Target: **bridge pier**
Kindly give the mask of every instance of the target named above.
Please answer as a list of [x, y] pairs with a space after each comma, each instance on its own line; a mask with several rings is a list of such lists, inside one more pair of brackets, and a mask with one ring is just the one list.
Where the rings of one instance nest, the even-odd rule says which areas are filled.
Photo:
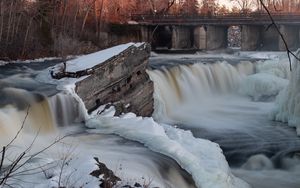
[[262, 26], [261, 34], [262, 38], [262, 42], [260, 50], [267, 51], [277, 51], [279, 50], [278, 46], [279, 40], [279, 35], [275, 27], [274, 26], [268, 27], [270, 26]]
[[152, 39], [150, 38], [152, 37], [151, 34], [151, 30], [149, 26], [141, 26], [141, 38], [142, 42], [151, 42]]
[[244, 25], [242, 26], [241, 41], [241, 50], [244, 51], [254, 51], [261, 47], [262, 42], [261, 37], [261, 29], [263, 29], [259, 26], [254, 26]]
[[195, 28], [194, 29], [194, 47], [195, 47], [200, 50], [206, 50], [206, 31], [204, 27], [203, 26], [199, 26]]
[[[204, 17], [200, 14], [199, 17], [187, 17], [179, 15], [173, 16], [175, 15], [133, 15], [133, 20], [142, 26], [141, 36], [140, 38], [144, 41], [152, 42], [152, 46], [165, 47], [179, 49], [185, 49], [194, 47], [198, 49], [214, 50], [228, 47], [228, 27], [233, 26], [242, 26], [241, 41], [241, 50], [264, 50], [268, 51], [272, 50], [285, 50], [285, 46], [274, 26], [267, 28], [270, 22], [269, 15], [265, 13], [252, 13], [248, 15], [238, 15], [210, 16]], [[300, 17], [299, 14], [283, 14], [281, 13], [272, 15], [274, 19], [279, 26], [280, 30], [284, 37], [290, 49], [294, 50], [300, 47], [300, 35], [299, 31], [300, 25], [299, 21]], [[155, 31], [158, 25], [161, 29], [152, 36], [151, 31]], [[205, 26], [204, 29], [200, 26]]]
[[206, 27], [207, 28], [206, 35], [206, 49], [209, 50], [214, 50], [224, 48], [226, 48], [228, 44], [228, 39], [227, 41], [228, 33], [228, 27], [226, 26], [215, 26], [211, 25]]
[[192, 42], [191, 29], [189, 27], [177, 26], [173, 26], [172, 29], [172, 48], [175, 49], [184, 49], [191, 48], [192, 46]]
[[[295, 26], [280, 25], [280, 31], [283, 35], [286, 42], [290, 50], [296, 50], [299, 46], [299, 41], [300, 43], [299, 36], [299, 27]], [[282, 39], [280, 37], [279, 39], [279, 50], [281, 51], [285, 51], [286, 49], [286, 48]]]

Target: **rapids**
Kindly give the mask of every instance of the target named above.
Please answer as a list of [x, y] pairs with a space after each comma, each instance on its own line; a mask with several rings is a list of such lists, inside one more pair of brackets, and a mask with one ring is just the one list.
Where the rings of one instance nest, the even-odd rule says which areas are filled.
[[[295, 188], [300, 187], [300, 159], [299, 155], [300, 147], [300, 140], [293, 128], [287, 127], [282, 123], [271, 121], [268, 116], [274, 107], [274, 96], [264, 96], [262, 101], [253, 101], [253, 96], [244, 94], [241, 90], [249, 89], [256, 89], [256, 83], [250, 88], [245, 82], [250, 76], [260, 72], [286, 79], [290, 75], [279, 65], [276, 70], [272, 64], [272, 60], [268, 60], [267, 64], [263, 64], [265, 60], [259, 61], [255, 58], [234, 59], [231, 61], [222, 59], [180, 58], [175, 56], [170, 58], [151, 58], [148, 73], [154, 83], [155, 112], [153, 116], [157, 122], [173, 125], [185, 130], [191, 130], [195, 137], [207, 139], [219, 144], [222, 149], [234, 175], [249, 183], [252, 187], [259, 188], [276, 187]], [[58, 90], [55, 84], [40, 83], [36, 78], [46, 68], [58, 62], [47, 62], [49, 63], [9, 64], [1, 67], [0, 82], [0, 142], [1, 146], [6, 144], [13, 138], [27, 116], [22, 133], [15, 144], [19, 150], [32, 142], [32, 137], [39, 136], [36, 151], [52, 141], [57, 135], [72, 134], [71, 138], [67, 138], [64, 144], [59, 143], [57, 147], [50, 149], [42, 158], [48, 160], [49, 156], [56, 155], [58, 150], [66, 143], [77, 145], [77, 159], [74, 159], [76, 167], [85, 162], [93, 168], [94, 163], [91, 158], [98, 155], [109, 167], [117, 169], [121, 164], [123, 170], [119, 170], [118, 175], [122, 175], [127, 179], [126, 173], [133, 175], [138, 179], [146, 177], [161, 187], [196, 187], [190, 175], [184, 170], [171, 158], [152, 151], [141, 144], [113, 135], [96, 134], [89, 132], [85, 126], [86, 112], [79, 100], [72, 93]], [[270, 89], [268, 81], [259, 88], [261, 92]], [[26, 182], [24, 187], [31, 187], [35, 184]], [[83, 166], [80, 172], [89, 173]], [[48, 185], [45, 179], [42, 185]], [[80, 179], [81, 174], [74, 176]], [[127, 180], [131, 182], [136, 180]]]
[[[190, 175], [184, 170], [172, 159], [168, 157], [152, 151], [139, 143], [128, 140], [115, 135], [108, 135], [88, 133], [84, 123], [86, 116], [86, 110], [78, 100], [78, 97], [67, 91], [61, 91], [57, 90], [57, 86], [52, 84], [42, 83], [37, 79], [39, 74], [43, 74], [44, 69], [57, 63], [58, 62], [49, 62], [47, 63], [9, 64], [1, 67], [0, 82], [0, 143], [1, 147], [6, 145], [16, 136], [18, 131], [21, 130], [21, 132], [13, 143], [8, 151], [6, 162], [12, 160], [20, 153], [30, 148], [29, 154], [41, 151], [46, 147], [57, 139], [65, 135], [70, 135], [61, 142], [56, 144], [35, 158], [29, 161], [25, 168], [29, 173], [25, 175], [16, 175], [19, 177], [10, 182], [13, 186], [30, 187], [57, 187], [57, 177], [55, 176], [50, 180], [45, 177], [47, 173], [52, 174], [58, 173], [62, 156], [70, 155], [72, 160], [70, 160], [62, 175], [67, 181], [61, 183], [67, 186], [82, 187], [82, 183], [87, 187], [98, 187], [99, 181], [88, 174], [95, 168], [95, 162], [92, 157], [98, 157], [124, 181], [123, 183], [132, 185], [137, 182], [147, 184], [154, 186], [174, 188], [178, 186], [183, 187], [196, 187], [194, 181]], [[40, 170], [46, 165], [50, 164], [49, 169]], [[52, 167], [53, 163], [58, 164]]]
[[[182, 63], [170, 66], [162, 62], [162, 66], [157, 66], [157, 62], [148, 73], [153, 81], [155, 88], [155, 111], [153, 117], [159, 122], [176, 125], [180, 128], [187, 130], [191, 130], [195, 137], [204, 138], [220, 144], [227, 159], [233, 170], [234, 174], [247, 182], [255, 188], [266, 187], [300, 187], [300, 181], [299, 177], [300, 171], [300, 159], [297, 154], [300, 150], [300, 139], [295, 133], [294, 129], [287, 127], [282, 123], [271, 121], [268, 116], [274, 107], [274, 95], [268, 97], [271, 99], [263, 98], [267, 100], [255, 102], [248, 96], [242, 95], [240, 91], [242, 87], [246, 87], [244, 82], [249, 76], [259, 72], [260, 62], [255, 63], [243, 62], [236, 64], [229, 63], [222, 61], [217, 61], [213, 63], [203, 63], [198, 60], [198, 63]], [[276, 67], [268, 66], [267, 71], [272, 73], [277, 72], [272, 70]], [[262, 90], [272, 89], [266, 81], [265, 86]], [[258, 88], [254, 84], [253, 89]], [[167, 62], [172, 61], [168, 58]]]

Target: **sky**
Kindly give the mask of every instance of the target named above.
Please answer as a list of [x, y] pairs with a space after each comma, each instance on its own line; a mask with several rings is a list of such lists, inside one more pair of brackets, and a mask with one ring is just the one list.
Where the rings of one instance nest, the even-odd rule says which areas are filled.
[[232, 3], [228, 0], [218, 0], [219, 4], [224, 5], [225, 5], [230, 8], [233, 6]]

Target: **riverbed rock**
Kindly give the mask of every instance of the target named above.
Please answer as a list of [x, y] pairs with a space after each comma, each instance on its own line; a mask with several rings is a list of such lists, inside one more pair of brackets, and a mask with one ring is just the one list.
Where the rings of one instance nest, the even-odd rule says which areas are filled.
[[147, 44], [140, 44], [138, 45], [133, 45], [122, 52], [99, 64], [93, 67], [94, 73], [86, 78], [76, 83], [76, 93], [80, 96], [89, 112], [90, 112], [98, 108], [99, 106], [111, 103], [116, 107], [116, 115], [119, 115], [123, 113], [132, 112], [140, 116], [151, 116], [153, 111], [153, 103], [154, 105], [153, 94], [154, 90], [153, 83], [146, 72], [149, 56], [150, 58], [150, 46]]

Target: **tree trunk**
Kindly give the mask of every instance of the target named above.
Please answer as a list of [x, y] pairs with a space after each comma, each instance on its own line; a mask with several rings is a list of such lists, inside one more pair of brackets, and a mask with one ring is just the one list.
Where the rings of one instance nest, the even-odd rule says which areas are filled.
[[24, 39], [23, 47], [21, 56], [24, 57], [25, 53], [26, 45], [30, 29], [32, 24], [33, 18], [34, 17], [30, 18], [29, 23], [27, 27], [26, 32]]
[[99, 19], [99, 32], [97, 37], [98, 37], [99, 40], [100, 38], [100, 34], [102, 30], [102, 17], [104, 4], [104, 0], [101, 0], [100, 12]]
[[95, 0], [89, 5], [89, 6], [87, 10], [82, 24], [81, 31], [81, 36], [83, 32], [86, 24], [86, 22], [88, 18], [89, 13], [91, 10], [94, 4]]
[[77, 18], [80, 8], [79, 2], [77, 0], [76, 4], [76, 8], [77, 6], [76, 11], [74, 16], [73, 25], [73, 32], [72, 35], [74, 39], [76, 35]]
[[19, 15], [19, 16], [16, 27], [15, 32], [17, 35], [18, 33], [20, 24], [22, 17], [22, 15]]
[[12, 18], [11, 19], [12, 15], [12, 11], [13, 3], [15, 2], [11, 1], [9, 12], [8, 27], [6, 35], [6, 46], [8, 44], [10, 33], [11, 26], [11, 22]]
[[1, 0], [0, 5], [0, 17], [1, 15], [0, 19], [1, 17], [0, 22], [0, 43], [2, 40], [3, 31], [4, 21], [4, 2]]

